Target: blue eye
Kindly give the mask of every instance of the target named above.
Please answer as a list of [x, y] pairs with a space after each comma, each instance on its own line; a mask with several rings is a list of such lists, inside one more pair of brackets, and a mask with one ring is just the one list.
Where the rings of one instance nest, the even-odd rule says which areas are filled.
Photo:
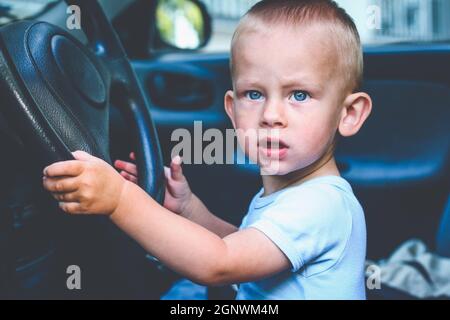
[[250, 99], [251, 100], [260, 100], [262, 98], [262, 94], [260, 92], [252, 90], [253, 91], [247, 91], [246, 93], [246, 97]]
[[309, 99], [310, 97], [308, 93], [303, 91], [297, 91], [299, 90], [295, 91], [294, 91], [292, 96], [295, 100], [299, 102], [303, 102]]

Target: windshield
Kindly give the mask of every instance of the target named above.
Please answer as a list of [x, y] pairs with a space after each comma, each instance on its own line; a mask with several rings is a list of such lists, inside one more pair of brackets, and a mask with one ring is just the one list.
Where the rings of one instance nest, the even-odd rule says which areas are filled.
[[34, 16], [38, 15], [44, 11], [51, 5], [61, 0], [0, 0], [0, 25], [6, 24], [12, 21], [25, 19], [34, 17]]
[[[337, 0], [335, 1], [350, 14], [355, 21], [364, 44], [377, 44], [399, 42], [427, 42], [450, 41], [450, 0]], [[260, 0], [201, 0], [206, 6], [213, 19], [213, 36], [206, 50], [211, 51], [221, 51], [228, 50], [232, 34], [241, 16], [253, 5]]]

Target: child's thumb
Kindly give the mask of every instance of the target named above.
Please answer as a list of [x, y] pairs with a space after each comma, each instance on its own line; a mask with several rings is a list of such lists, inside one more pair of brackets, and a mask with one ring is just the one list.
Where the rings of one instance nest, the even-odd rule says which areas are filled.
[[180, 156], [177, 156], [173, 158], [170, 165], [170, 171], [172, 179], [179, 181], [183, 180], [184, 178], [181, 165], [182, 161], [182, 160]]
[[166, 179], [169, 180], [170, 178], [170, 168], [165, 166], [164, 167], [164, 174]]
[[86, 161], [90, 160], [94, 157], [87, 153], [83, 151], [79, 150], [72, 153], [72, 154], [76, 160]]

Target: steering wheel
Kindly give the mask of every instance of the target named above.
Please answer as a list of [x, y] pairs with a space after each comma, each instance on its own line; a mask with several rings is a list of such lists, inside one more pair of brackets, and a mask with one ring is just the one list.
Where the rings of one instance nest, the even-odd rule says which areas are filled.
[[0, 29], [0, 91], [2, 98], [2, 111], [6, 119], [17, 125], [17, 132], [29, 150], [30, 157], [42, 167], [57, 161], [73, 160], [71, 151], [83, 150], [110, 163], [109, 112], [110, 95], [118, 97], [118, 105], [127, 120], [134, 140], [132, 145], [136, 152], [136, 161], [139, 172], [138, 183], [147, 193], [162, 204], [165, 190], [162, 159], [157, 134], [150, 113], [151, 106], [146, 99], [118, 37], [98, 2], [90, 0], [66, 0], [69, 5], [78, 5], [83, 12], [82, 28], [88, 40], [88, 45], [83, 44], [68, 32], [54, 25], [44, 22], [23, 21], [10, 24]]

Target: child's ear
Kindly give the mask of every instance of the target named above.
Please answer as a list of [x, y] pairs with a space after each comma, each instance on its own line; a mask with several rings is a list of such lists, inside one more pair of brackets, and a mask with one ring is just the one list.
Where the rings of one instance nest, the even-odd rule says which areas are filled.
[[235, 122], [234, 111], [234, 95], [233, 91], [229, 90], [228, 90], [225, 95], [224, 100], [224, 107], [226, 112], [232, 123], [234, 128], [236, 128]]
[[372, 107], [372, 101], [369, 95], [363, 92], [360, 92], [348, 95], [344, 102], [344, 107], [342, 111], [339, 126], [339, 131], [342, 136], [346, 137], [351, 136], [357, 133], [370, 114]]

